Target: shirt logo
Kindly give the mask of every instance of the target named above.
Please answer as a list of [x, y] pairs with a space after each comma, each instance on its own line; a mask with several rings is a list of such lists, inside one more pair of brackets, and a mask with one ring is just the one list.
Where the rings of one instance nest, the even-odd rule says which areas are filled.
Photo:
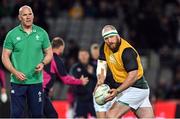
[[42, 94], [39, 90], [38, 95], [39, 98], [38, 99], [38, 102], [42, 102]]
[[21, 40], [21, 37], [17, 36], [19, 37], [16, 37], [17, 42], [18, 41]]
[[109, 57], [109, 61], [114, 64], [116, 64], [116, 60], [114, 56], [113, 55], [112, 53]]
[[39, 40], [40, 36], [39, 38], [39, 35], [36, 35], [36, 40]]

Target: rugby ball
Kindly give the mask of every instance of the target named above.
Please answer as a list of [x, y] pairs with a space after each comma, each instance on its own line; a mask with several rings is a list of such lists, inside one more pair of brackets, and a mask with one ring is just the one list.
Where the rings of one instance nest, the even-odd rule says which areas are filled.
[[108, 95], [108, 90], [109, 92], [110, 88], [107, 84], [103, 84], [99, 86], [98, 86], [96, 90], [95, 91], [94, 96], [95, 100], [98, 105], [104, 105], [106, 102], [105, 103], [105, 99]]

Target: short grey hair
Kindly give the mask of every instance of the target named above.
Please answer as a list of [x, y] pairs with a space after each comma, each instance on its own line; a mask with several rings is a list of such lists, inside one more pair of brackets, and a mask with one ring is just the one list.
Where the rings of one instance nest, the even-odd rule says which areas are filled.
[[23, 9], [26, 8], [30, 9], [32, 12], [32, 8], [30, 6], [26, 5], [25, 5], [21, 7], [20, 7], [19, 11], [19, 15], [20, 15]]

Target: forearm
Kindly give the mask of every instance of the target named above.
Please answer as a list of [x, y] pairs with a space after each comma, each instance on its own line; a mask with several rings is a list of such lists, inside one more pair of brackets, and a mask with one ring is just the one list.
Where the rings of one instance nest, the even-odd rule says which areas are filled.
[[2, 61], [7, 70], [11, 72], [13, 74], [15, 74], [16, 70], [12, 64], [9, 58], [10, 57], [2, 56]]
[[45, 56], [42, 62], [44, 63], [44, 65], [48, 64], [51, 60], [53, 56], [52, 48], [50, 47], [46, 49], [45, 52]]
[[63, 82], [64, 84], [73, 85], [82, 85], [82, 81], [80, 79], [76, 79], [75, 77], [68, 75], [64, 76], [61, 76], [60, 78]]
[[133, 71], [131, 71], [128, 75], [128, 76], [124, 82], [117, 88], [117, 92], [120, 93], [128, 88], [134, 84], [137, 80], [137, 70]]
[[[96, 75], [97, 77], [101, 74], [105, 75], [103, 76], [106, 77], [107, 71], [107, 62], [103, 60], [98, 60], [97, 62]], [[103, 68], [103, 73], [102, 71]]]
[[103, 60], [98, 60], [97, 65], [96, 73], [97, 77], [97, 86], [103, 84], [105, 80], [107, 72], [107, 62]]

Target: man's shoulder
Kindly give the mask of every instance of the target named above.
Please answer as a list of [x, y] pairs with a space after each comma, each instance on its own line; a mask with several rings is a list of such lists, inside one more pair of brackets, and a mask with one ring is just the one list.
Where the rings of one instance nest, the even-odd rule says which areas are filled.
[[135, 48], [131, 45], [130, 41], [129, 41], [125, 39], [121, 38], [123, 44], [127, 46], [128, 47]]
[[57, 55], [55, 54], [53, 54], [53, 58], [55, 61], [56, 62], [60, 63], [64, 63], [63, 59]]
[[103, 41], [99, 43], [100, 48], [104, 48], [105, 42]]
[[37, 25], [33, 24], [33, 30], [35, 30], [39, 32], [46, 32], [45, 29], [44, 29], [41, 27]]
[[19, 30], [19, 26], [17, 26], [9, 30], [8, 34], [6, 35], [16, 34], [17, 34], [17, 33]]

